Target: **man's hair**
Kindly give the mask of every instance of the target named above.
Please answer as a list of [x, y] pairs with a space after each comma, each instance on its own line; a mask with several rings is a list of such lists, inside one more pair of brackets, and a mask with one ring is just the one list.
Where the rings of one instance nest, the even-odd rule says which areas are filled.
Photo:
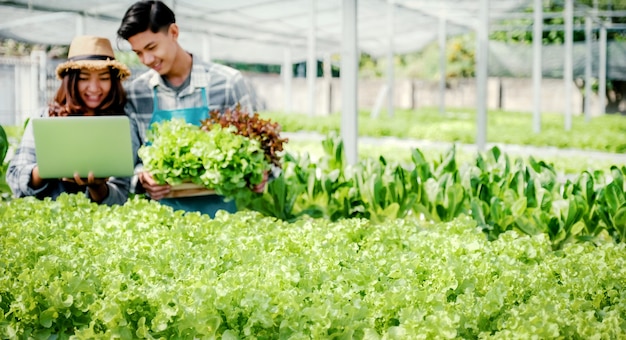
[[126, 40], [135, 35], [149, 30], [154, 33], [168, 29], [171, 24], [175, 23], [175, 16], [172, 10], [161, 1], [149, 0], [151, 1], [139, 1], [129, 7], [124, 16], [117, 32], [118, 36]]

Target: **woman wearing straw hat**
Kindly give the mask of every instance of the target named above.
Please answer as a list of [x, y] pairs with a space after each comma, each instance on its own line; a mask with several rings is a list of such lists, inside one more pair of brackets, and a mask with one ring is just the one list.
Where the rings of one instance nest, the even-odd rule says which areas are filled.
[[[57, 77], [61, 79], [61, 83], [51, 104], [42, 111], [41, 116], [86, 116], [123, 115], [126, 96], [122, 81], [130, 76], [130, 71], [126, 66], [115, 59], [111, 43], [107, 38], [92, 36], [76, 36], [71, 43], [68, 54], [68, 60], [60, 64], [56, 70]], [[76, 174], [73, 178], [43, 179], [39, 176], [32, 127], [28, 122], [19, 146], [9, 164], [6, 179], [15, 197], [34, 196], [40, 199], [47, 197], [55, 199], [62, 193], [75, 193], [84, 192], [92, 201], [109, 205], [122, 204], [127, 200], [131, 178], [94, 178], [91, 172], [85, 179]]]

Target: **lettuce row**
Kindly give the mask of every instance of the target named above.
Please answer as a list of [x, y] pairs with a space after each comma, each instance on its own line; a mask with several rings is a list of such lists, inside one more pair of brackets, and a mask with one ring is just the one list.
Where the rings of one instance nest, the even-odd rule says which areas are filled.
[[525, 236], [510, 230], [489, 242], [475, 222], [466, 217], [443, 223], [429, 223], [410, 218], [394, 219], [377, 225], [363, 219], [346, 219], [334, 222], [323, 219], [302, 219], [290, 224], [252, 212], [218, 213], [215, 219], [196, 213], [175, 212], [157, 202], [134, 198], [123, 206], [97, 206], [80, 195], [63, 195], [57, 200], [16, 199], [0, 207], [0, 338], [25, 338], [126, 339], [143, 338], [158, 339], [263, 338], [267, 339], [352, 338], [360, 339], [495, 338], [621, 338], [625, 335], [626, 295], [626, 245], [612, 242], [569, 244], [555, 252], [547, 235]]

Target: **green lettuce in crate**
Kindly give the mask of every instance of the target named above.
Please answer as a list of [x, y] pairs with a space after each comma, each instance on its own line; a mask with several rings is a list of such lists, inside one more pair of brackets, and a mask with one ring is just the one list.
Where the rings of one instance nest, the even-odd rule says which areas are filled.
[[189, 182], [214, 190], [222, 196], [233, 197], [244, 188], [250, 188], [262, 182], [264, 173], [270, 169], [270, 164], [265, 158], [264, 153], [258, 141], [236, 134], [236, 128], [217, 125], [205, 130], [179, 119], [175, 119], [153, 125], [147, 136], [148, 143], [139, 149], [138, 154], [143, 162], [145, 170], [149, 171], [158, 183], [174, 185]]

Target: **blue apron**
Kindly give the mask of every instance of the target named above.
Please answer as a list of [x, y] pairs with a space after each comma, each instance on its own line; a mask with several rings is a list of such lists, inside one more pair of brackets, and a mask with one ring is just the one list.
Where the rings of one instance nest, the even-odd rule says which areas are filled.
[[[175, 210], [181, 210], [189, 212], [198, 212], [209, 215], [212, 219], [218, 210], [224, 210], [230, 213], [235, 213], [237, 209], [234, 201], [225, 202], [224, 197], [217, 195], [207, 195], [203, 196], [182, 197], [172, 198], [164, 198], [159, 201], [160, 203], [171, 207]], [[156, 122], [166, 121], [175, 118], [181, 118], [189, 123], [200, 126], [202, 120], [208, 118], [209, 109], [207, 97], [205, 88], [201, 88], [203, 104], [202, 106], [182, 109], [165, 110], [159, 109], [157, 91], [156, 86], [153, 91], [153, 112], [150, 126]]]

